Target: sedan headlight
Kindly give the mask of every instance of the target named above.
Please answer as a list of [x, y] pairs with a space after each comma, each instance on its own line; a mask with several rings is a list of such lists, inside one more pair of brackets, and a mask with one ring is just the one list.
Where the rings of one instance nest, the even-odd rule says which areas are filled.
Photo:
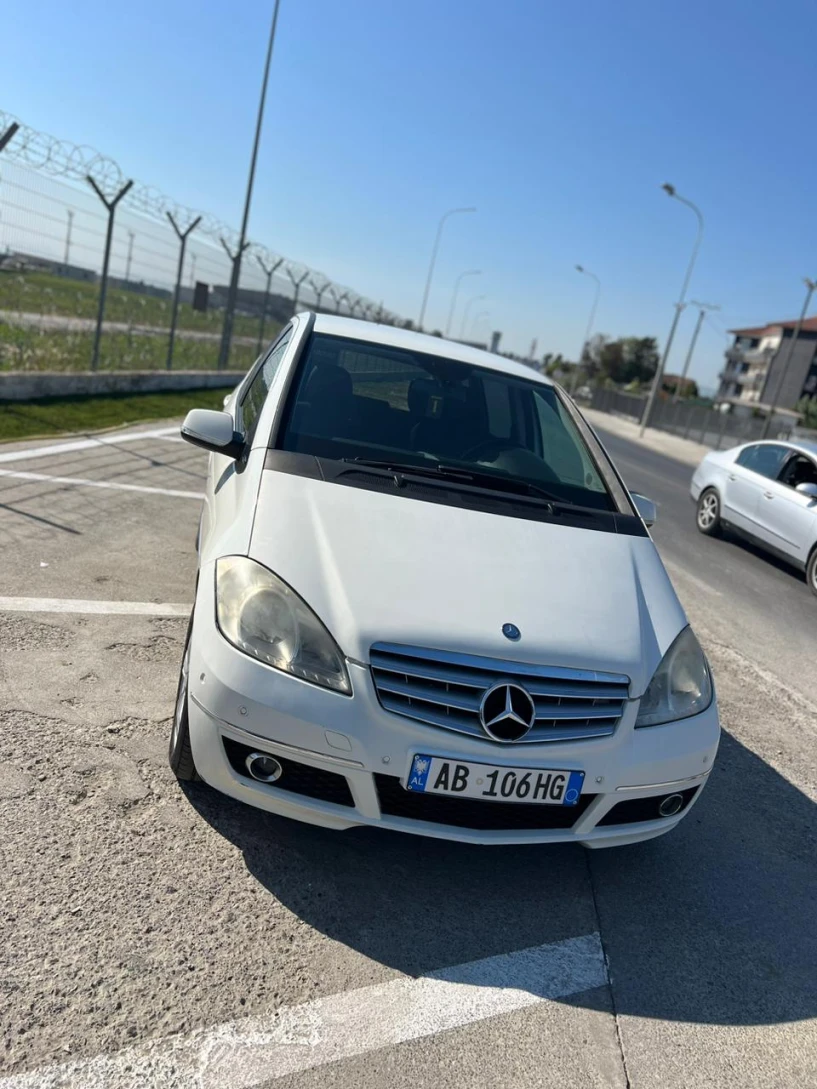
[[678, 635], [665, 654], [640, 702], [639, 710], [635, 724], [636, 728], [658, 725], [693, 716], [705, 710], [711, 703], [713, 696], [712, 680], [705, 656], [691, 628], [687, 627]]
[[350, 695], [351, 687], [343, 656], [330, 634], [315, 614], [293, 590], [269, 570], [247, 557], [232, 556], [219, 559], [216, 565], [216, 605], [218, 626], [226, 639], [239, 649], [267, 664], [310, 682]]

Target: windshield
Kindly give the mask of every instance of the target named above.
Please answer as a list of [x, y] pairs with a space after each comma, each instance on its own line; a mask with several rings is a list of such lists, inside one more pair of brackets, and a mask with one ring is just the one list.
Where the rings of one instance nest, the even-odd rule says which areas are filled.
[[593, 457], [554, 387], [425, 353], [396, 350], [365, 341], [315, 334], [308, 345], [290, 396], [287, 414], [277, 444], [280, 449], [330, 458], [379, 461], [398, 467], [456, 469], [495, 475], [498, 485], [511, 480], [522, 481], [566, 502], [603, 510], [617, 509]]

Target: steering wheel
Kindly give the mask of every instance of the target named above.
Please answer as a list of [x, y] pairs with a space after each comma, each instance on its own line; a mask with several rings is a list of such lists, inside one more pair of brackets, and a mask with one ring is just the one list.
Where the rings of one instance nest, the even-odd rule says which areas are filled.
[[489, 438], [479, 442], [462, 453], [459, 460], [467, 460], [472, 459], [476, 461], [486, 460], [494, 461], [499, 454], [505, 450], [520, 449], [519, 444], [508, 440], [497, 438]]

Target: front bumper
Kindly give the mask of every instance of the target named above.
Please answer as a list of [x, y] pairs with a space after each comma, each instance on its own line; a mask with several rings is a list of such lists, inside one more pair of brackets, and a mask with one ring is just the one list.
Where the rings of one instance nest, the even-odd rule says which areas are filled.
[[[589, 740], [520, 746], [504, 745], [426, 725], [383, 710], [378, 701], [369, 668], [361, 663], [347, 662], [353, 691], [351, 697], [325, 690], [266, 666], [233, 648], [217, 630], [212, 601], [201, 586], [191, 641], [189, 718], [192, 749], [198, 773], [213, 788], [256, 807], [306, 822], [339, 829], [368, 825], [458, 841], [487, 844], [577, 842], [594, 847], [628, 844], [660, 835], [674, 827], [692, 807], [712, 767], [720, 735], [717, 706], [680, 723], [634, 731], [638, 700], [630, 701], [613, 736]], [[583, 800], [567, 828], [563, 807], [537, 806], [537, 827], [521, 827], [515, 803], [475, 802], [488, 816], [475, 823], [497, 827], [468, 827], [460, 814], [441, 820], [436, 806], [433, 820], [413, 803], [408, 817], [399, 795], [415, 753], [522, 767], [584, 770]], [[691, 800], [678, 816], [614, 824], [608, 814], [618, 804], [678, 792]], [[234, 757], [244, 747], [283, 758], [296, 773], [296, 785], [282, 790], [286, 773], [277, 784], [263, 784], [240, 772], [241, 762]], [[556, 827], [540, 827], [549, 820], [543, 811], [560, 809]], [[342, 777], [344, 804], [338, 804], [337, 778]], [[331, 791], [313, 785], [327, 782], [335, 785]], [[449, 806], [469, 804], [452, 798]], [[411, 794], [412, 803], [426, 796]]]

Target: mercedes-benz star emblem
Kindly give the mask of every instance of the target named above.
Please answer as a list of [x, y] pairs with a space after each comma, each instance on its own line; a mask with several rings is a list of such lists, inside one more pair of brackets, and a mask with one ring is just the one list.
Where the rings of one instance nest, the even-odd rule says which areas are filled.
[[496, 741], [505, 742], [517, 741], [526, 736], [534, 724], [536, 712], [533, 700], [529, 693], [519, 685], [501, 682], [486, 691], [481, 702], [479, 712], [480, 721], [487, 735]]
[[520, 629], [514, 623], [505, 623], [502, 627], [502, 634], [508, 639], [512, 641], [516, 641], [520, 639], [521, 635]]

